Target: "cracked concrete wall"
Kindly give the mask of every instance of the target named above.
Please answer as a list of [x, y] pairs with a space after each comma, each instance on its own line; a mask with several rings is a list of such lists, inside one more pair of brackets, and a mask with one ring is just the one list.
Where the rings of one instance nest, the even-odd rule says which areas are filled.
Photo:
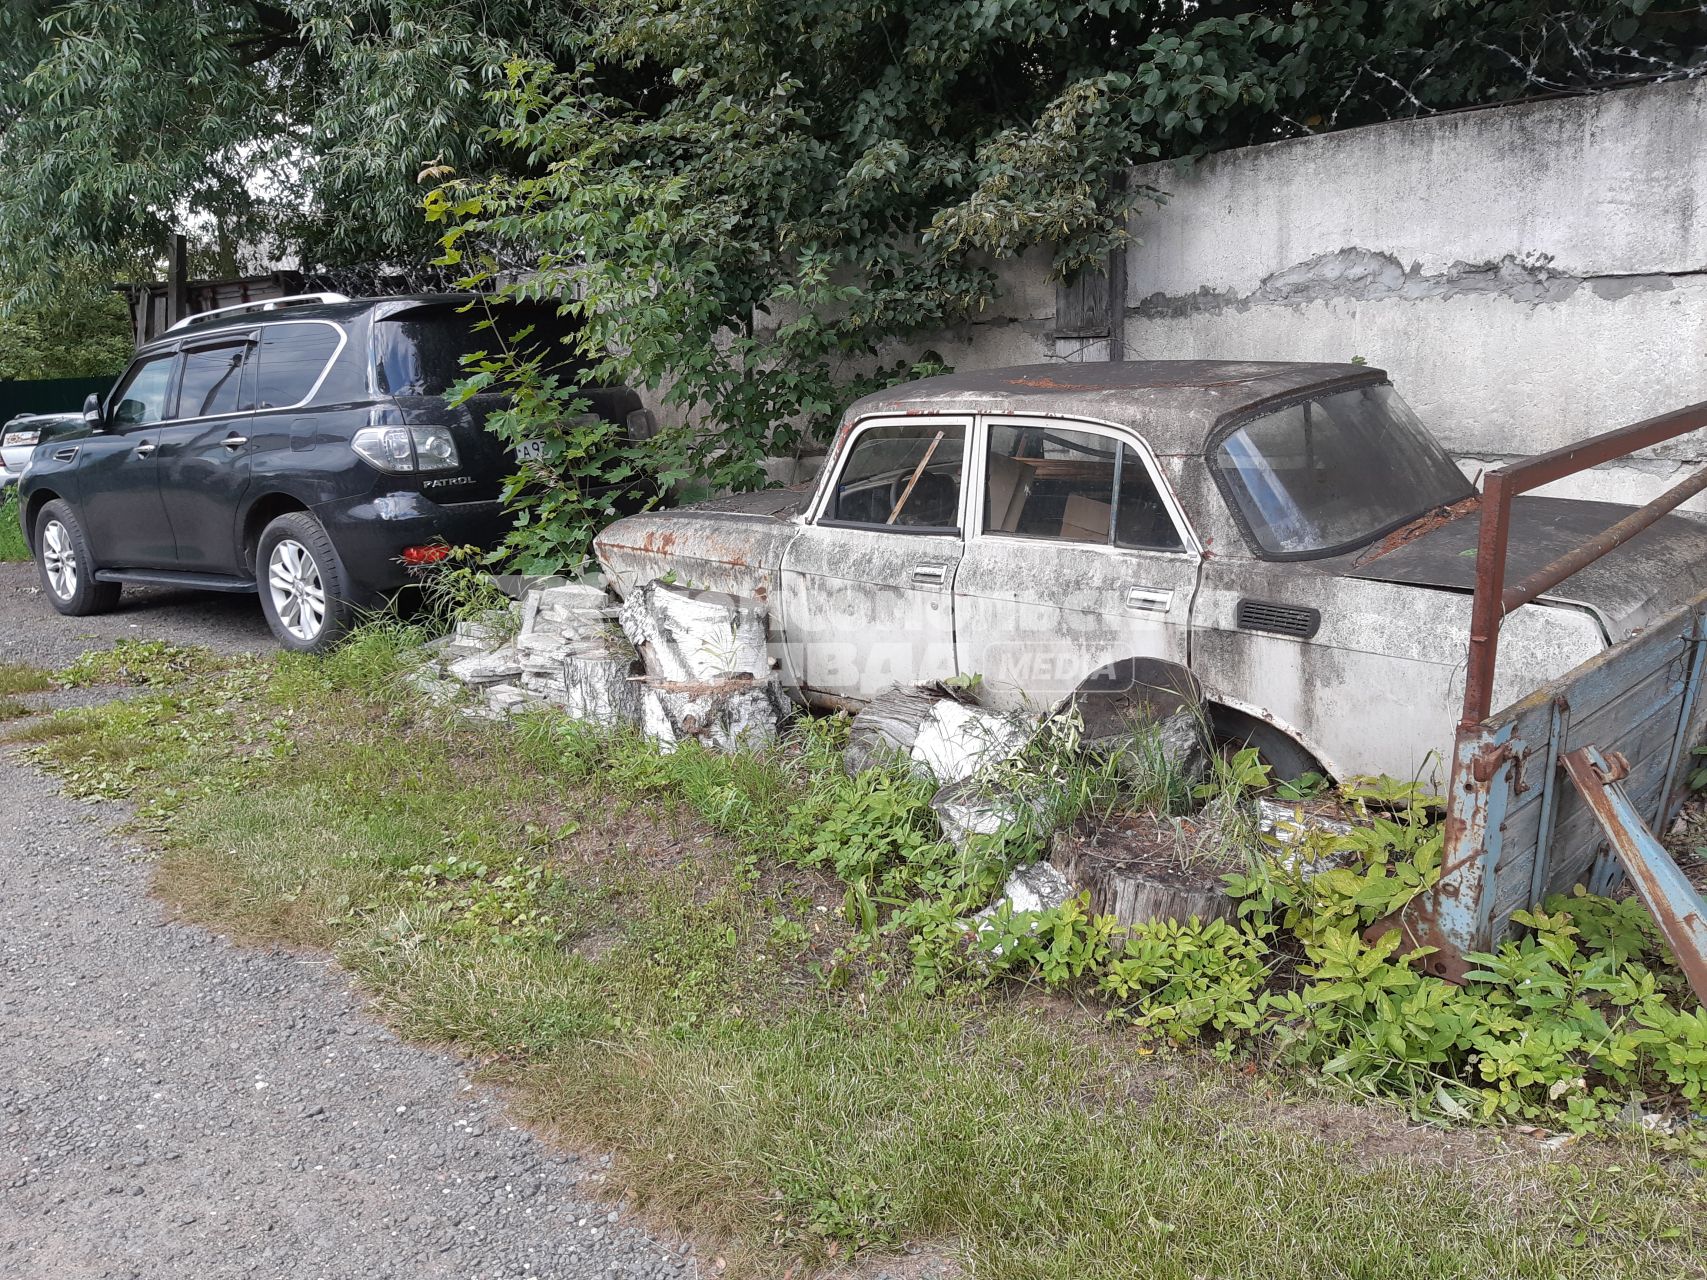
[[[1342, 360], [1357, 356], [1388, 370], [1407, 399], [1472, 471], [1707, 397], [1707, 82], [1696, 81], [1374, 126], [1223, 153], [1180, 175], [1169, 164], [1140, 167], [1136, 179], [1169, 193], [1166, 204], [1140, 208], [1128, 257], [1126, 352], [1132, 358], [1214, 357]], [[1564, 491], [1641, 501], [1667, 486], [1685, 459], [1707, 458], [1707, 442], [1691, 436], [1641, 461], [1562, 485]]]

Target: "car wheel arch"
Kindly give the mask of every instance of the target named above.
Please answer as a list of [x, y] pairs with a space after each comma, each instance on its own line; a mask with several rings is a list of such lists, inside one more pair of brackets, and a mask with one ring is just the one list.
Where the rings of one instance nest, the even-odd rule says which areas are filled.
[[239, 527], [239, 548], [241, 552], [241, 563], [253, 571], [256, 564], [256, 555], [262, 532], [279, 516], [297, 511], [306, 512], [311, 511], [310, 504], [293, 494], [280, 490], [274, 490], [256, 496], [242, 512]]
[[57, 500], [64, 501], [62, 495], [51, 489], [43, 487], [35, 489], [27, 496], [21, 516], [21, 522], [27, 546], [33, 552], [35, 548], [35, 529], [42, 509], [49, 503]]
[[1214, 736], [1223, 741], [1247, 740], [1261, 747], [1261, 738], [1285, 747], [1304, 757], [1309, 769], [1331, 779], [1342, 779], [1345, 775], [1343, 769], [1319, 749], [1303, 731], [1262, 708], [1221, 694], [1206, 697], [1203, 705]]
[[1085, 695], [1107, 689], [1115, 716], [1137, 704], [1147, 704], [1150, 716], [1159, 718], [1189, 707], [1198, 707], [1212, 734], [1220, 740], [1265, 739], [1275, 748], [1327, 777], [1343, 776], [1331, 760], [1318, 749], [1302, 731], [1262, 708], [1205, 688], [1188, 666], [1171, 660], [1152, 657], [1130, 657], [1106, 665], [1082, 680], [1071, 696], [1085, 708], [1087, 737], [1113, 731], [1115, 720], [1093, 725], [1093, 720], [1109, 719], [1092, 709], [1097, 703], [1085, 701]]

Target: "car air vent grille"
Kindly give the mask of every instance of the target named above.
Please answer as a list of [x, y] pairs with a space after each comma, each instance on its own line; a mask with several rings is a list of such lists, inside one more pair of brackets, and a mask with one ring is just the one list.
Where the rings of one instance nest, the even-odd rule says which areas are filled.
[[1317, 632], [1320, 624], [1320, 612], [1314, 608], [1248, 599], [1243, 599], [1237, 604], [1236, 623], [1240, 629], [1269, 632], [1310, 640]]

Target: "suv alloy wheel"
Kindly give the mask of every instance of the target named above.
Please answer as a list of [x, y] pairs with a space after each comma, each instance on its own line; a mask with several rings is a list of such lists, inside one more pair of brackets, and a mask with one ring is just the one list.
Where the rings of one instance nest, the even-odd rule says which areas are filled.
[[83, 616], [109, 611], [117, 604], [122, 588], [120, 584], [97, 582], [94, 577], [96, 567], [80, 522], [66, 502], [56, 499], [44, 505], [37, 518], [34, 541], [37, 565], [43, 589], [58, 612], [71, 616]]
[[296, 652], [324, 652], [348, 630], [354, 618], [343, 565], [322, 525], [306, 512], [290, 512], [275, 519], [266, 526], [257, 545], [256, 563], [263, 609], [273, 633], [283, 647]]

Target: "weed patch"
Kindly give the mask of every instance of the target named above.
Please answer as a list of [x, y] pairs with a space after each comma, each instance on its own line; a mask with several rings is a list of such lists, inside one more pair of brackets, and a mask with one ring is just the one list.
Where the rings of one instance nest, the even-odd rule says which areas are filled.
[[64, 669], [60, 678], [70, 687], [119, 684], [140, 685], [167, 685], [216, 670], [229, 664], [201, 646], [181, 646], [158, 640], [138, 640], [122, 639], [109, 649], [87, 651]]
[[[991, 1277], [1639, 1276], [1688, 1273], [1703, 1246], [1700, 1187], [1647, 1140], [1585, 1141], [1561, 1155], [1472, 1131], [1473, 1160], [1365, 1154], [1285, 1119], [1293, 1090], [1321, 1091], [1279, 1051], [1301, 1016], [1262, 999], [1347, 980], [1299, 969], [1306, 933], [1322, 949], [1408, 888], [1407, 873], [1374, 861], [1318, 891], [1253, 868], [1242, 922], [1097, 943], [1095, 918], [1070, 912], [1010, 925], [1009, 945], [979, 961], [954, 910], [986, 900], [1013, 861], [1036, 854], [1027, 834], [955, 848], [930, 836], [927, 795], [897, 771], [848, 780], [839, 767], [839, 724], [820, 721], [765, 755], [721, 758], [688, 746], [672, 754], [541, 716], [511, 726], [461, 722], [410, 698], [399, 681], [412, 637], [396, 628], [366, 630], [327, 659], [283, 658], [24, 725], [18, 735], [83, 794], [129, 796], [162, 846], [157, 889], [187, 914], [247, 938], [332, 947], [402, 1033], [478, 1056], [524, 1116], [572, 1141], [617, 1149], [623, 1184], [656, 1213], [733, 1241], [732, 1270], [768, 1275], [915, 1242], [944, 1242], [972, 1274]], [[1657, 969], [1658, 959], [1624, 917], [1574, 916], [1578, 948]], [[1317, 1101], [1312, 1110], [1422, 1146], [1438, 1141], [1393, 1110]], [[1101, 986], [1109, 1004], [1038, 1015], [1027, 990], [1052, 983], [1088, 1001]], [[1372, 1045], [1386, 1029], [1336, 1000], [1300, 997]], [[1201, 1039], [1223, 1046], [1243, 1071], [1168, 1047]], [[1513, 971], [1490, 988], [1515, 994], [1536, 985]], [[1427, 841], [1418, 837], [1407, 864], [1425, 880]], [[1102, 791], [1081, 778], [1065, 791], [1097, 804]], [[1575, 976], [1582, 964], [1560, 952], [1554, 968]], [[1385, 847], [1414, 839], [1404, 821]]]

